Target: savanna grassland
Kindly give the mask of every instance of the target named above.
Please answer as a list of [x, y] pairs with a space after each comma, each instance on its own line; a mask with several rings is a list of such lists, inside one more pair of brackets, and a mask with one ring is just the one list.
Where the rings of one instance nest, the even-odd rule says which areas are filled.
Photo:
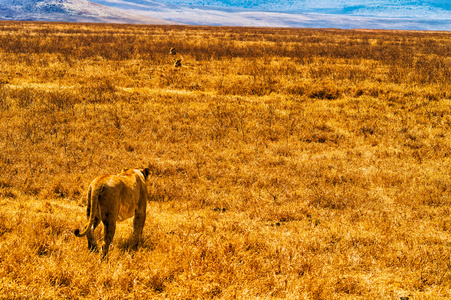
[[[0, 299], [270, 299], [451, 299], [451, 33], [161, 26], [145, 26], [2, 22], [0, 29]], [[150, 195], [142, 244], [137, 250], [131, 249], [132, 220], [119, 224], [108, 258], [102, 262], [98, 253], [89, 253], [86, 240], [74, 237], [73, 231], [86, 223], [86, 190], [91, 180], [99, 175], [119, 172], [123, 168], [148, 167], [153, 171], [148, 187]], [[174, 68], [174, 59], [181, 59], [182, 67]], [[171, 47], [175, 47], [177, 55], [168, 54]]]

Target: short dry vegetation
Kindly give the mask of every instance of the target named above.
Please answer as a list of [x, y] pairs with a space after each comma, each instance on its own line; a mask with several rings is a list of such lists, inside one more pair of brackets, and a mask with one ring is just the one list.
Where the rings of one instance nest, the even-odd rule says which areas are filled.
[[[239, 28], [179, 27], [1, 22], [0, 33], [0, 299], [213, 299], [265, 299], [272, 298], [305, 299], [451, 299], [451, 161], [451, 37], [450, 33]], [[72, 232], [86, 221], [84, 195], [91, 180], [98, 175], [118, 172], [124, 167], [149, 167], [153, 174], [148, 188], [151, 195], [142, 245], [135, 251], [130, 248], [131, 220], [119, 225], [108, 259], [102, 263], [98, 254], [88, 252], [86, 239], [76, 238]], [[181, 58], [182, 67], [174, 67], [174, 58]], [[169, 53], [170, 47], [176, 48], [176, 56]]]

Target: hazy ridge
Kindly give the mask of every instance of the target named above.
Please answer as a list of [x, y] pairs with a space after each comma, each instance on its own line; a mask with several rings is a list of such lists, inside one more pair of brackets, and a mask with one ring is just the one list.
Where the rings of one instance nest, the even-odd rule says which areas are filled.
[[92, 2], [81, 0], [0, 0], [0, 19], [5, 20], [63, 21], [74, 22], [140, 23], [145, 24], [170, 24], [179, 23], [193, 25], [234, 26], [290, 27], [336, 28], [349, 29], [357, 28], [370, 29], [440, 30], [448, 31], [451, 27], [451, 3], [439, 0], [419, 1], [398, 0], [394, 1], [383, 0], [362, 2], [358, 0], [348, 1], [332, 1], [328, 0], [312, 1], [295, 1], [289, 0], [279, 1], [269, 0], [264, 2], [255, 0], [244, 1], [240, 0], [161, 0], [157, 1], [145, 0], [96, 0]]
[[259, 1], [230, 1], [188, 0], [160, 0], [159, 2], [142, 0], [95, 0], [95, 2], [131, 11], [136, 13], [192, 25], [247, 26], [286, 27], [342, 28], [395, 29], [422, 30], [449, 30], [451, 26], [451, 5], [443, 1], [424, 1], [420, 3], [411, 1], [388, 1], [384, 0], [376, 1], [310, 1], [267, 1], [263, 3]]
[[173, 22], [141, 15], [91, 2], [83, 0], [27, 0], [23, 1], [11, 0], [0, 0], [0, 20], [7, 20], [45, 21], [89, 22], [113, 23], [164, 24], [174, 24]]

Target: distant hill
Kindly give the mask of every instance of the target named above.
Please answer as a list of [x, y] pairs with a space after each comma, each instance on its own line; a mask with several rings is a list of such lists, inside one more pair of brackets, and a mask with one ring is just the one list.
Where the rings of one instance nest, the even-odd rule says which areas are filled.
[[307, 27], [326, 28], [330, 27], [347, 29], [354, 28], [379, 29], [437, 30], [451, 30], [451, 0], [427, 0], [423, 1], [401, 0], [314, 0], [218, 0], [92, 0], [98, 3], [153, 17], [157, 17], [187, 24], [204, 25], [249, 26], [292, 27]]
[[129, 23], [132, 24], [175, 24], [175, 22], [165, 20], [136, 14], [126, 11], [83, 0], [0, 0], [0, 20], [18, 20], [41, 21], [85, 22]]
[[[276, 12], [301, 13], [314, 13], [337, 14], [354, 15], [378, 17], [411, 17], [416, 16], [434, 18], [438, 16], [451, 18], [451, 1], [447, 0], [366, 0], [283, 0], [180, 0], [159, 0], [160, 3], [171, 5], [197, 7], [234, 8], [247, 9]], [[138, 0], [132, 2], [137, 2], [141, 3], [146, 1]]]
[[175, 0], [93, 0], [89, 2], [85, 0], [0, 0], [0, 19], [7, 20], [27, 20], [50, 21], [130, 23], [159, 24], [178, 24], [232, 26], [301, 27], [357, 29], [394, 29], [417, 30], [440, 30], [451, 31], [451, 0], [314, 0]]

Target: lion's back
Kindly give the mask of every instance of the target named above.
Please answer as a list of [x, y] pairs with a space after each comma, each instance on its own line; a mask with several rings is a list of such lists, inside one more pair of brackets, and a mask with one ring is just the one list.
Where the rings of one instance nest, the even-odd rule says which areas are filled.
[[98, 176], [91, 184], [92, 191], [96, 190], [99, 197], [99, 206], [115, 206], [118, 211], [118, 222], [129, 218], [133, 216], [141, 197], [141, 186], [139, 180], [135, 174], [124, 174], [123, 173], [116, 175], [112, 175]]

